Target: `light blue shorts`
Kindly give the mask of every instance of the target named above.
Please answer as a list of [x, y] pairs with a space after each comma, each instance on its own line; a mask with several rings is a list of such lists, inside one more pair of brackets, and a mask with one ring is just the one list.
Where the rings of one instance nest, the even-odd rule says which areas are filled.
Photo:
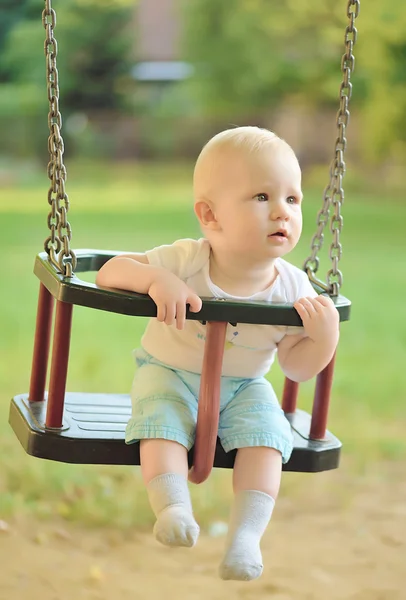
[[[159, 438], [178, 442], [190, 450], [194, 443], [197, 415], [200, 375], [187, 371], [175, 369], [163, 364], [141, 349], [136, 352], [137, 367], [131, 392], [132, 408], [132, 416], [126, 428], [126, 444], [132, 444], [142, 439]], [[246, 447], [263, 446], [270, 447], [280, 451], [284, 464], [289, 460], [293, 445], [293, 438], [290, 425], [279, 405], [277, 398], [269, 381], [262, 377], [251, 379], [228, 377], [222, 377], [221, 382], [220, 411], [218, 436], [225, 451]]]

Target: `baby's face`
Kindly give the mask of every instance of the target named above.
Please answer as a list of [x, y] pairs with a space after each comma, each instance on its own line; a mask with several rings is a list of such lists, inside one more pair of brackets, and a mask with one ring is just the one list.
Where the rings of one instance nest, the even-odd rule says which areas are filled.
[[215, 214], [220, 226], [218, 243], [229, 251], [246, 258], [251, 257], [254, 262], [277, 258], [286, 254], [296, 246], [302, 230], [302, 218], [301, 205], [302, 199], [300, 166], [292, 150], [283, 141], [278, 141], [254, 154], [249, 154], [234, 150], [217, 152], [217, 161], [215, 155], [211, 167], [207, 172], [211, 179], [208, 183], [209, 194], [214, 206]]

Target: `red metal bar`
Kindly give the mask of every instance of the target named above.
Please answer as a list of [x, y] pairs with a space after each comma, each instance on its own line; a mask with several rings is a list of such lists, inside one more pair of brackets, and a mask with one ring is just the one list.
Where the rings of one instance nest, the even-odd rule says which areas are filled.
[[297, 403], [299, 388], [299, 383], [293, 381], [286, 377], [283, 390], [282, 403], [282, 409], [286, 414], [290, 413], [294, 413], [296, 411]]
[[317, 377], [313, 406], [310, 433], [310, 439], [317, 440], [322, 440], [325, 436], [327, 425], [330, 397], [333, 380], [334, 366], [336, 354], [334, 354], [330, 362], [323, 371], [321, 371]]
[[206, 480], [212, 470], [217, 439], [220, 405], [220, 391], [222, 366], [227, 322], [207, 322], [206, 329], [206, 337], [198, 405], [198, 413], [194, 451], [194, 463], [189, 475], [189, 480], [194, 483], [201, 483]]
[[43, 284], [40, 283], [37, 313], [33, 355], [31, 373], [29, 396], [29, 401], [34, 402], [43, 401], [45, 396], [45, 390], [52, 324], [52, 318], [54, 303], [54, 298]]
[[46, 427], [51, 428], [58, 428], [62, 427], [64, 402], [67, 376], [70, 340], [72, 316], [72, 305], [61, 301], [57, 301], [54, 332], [51, 370], [48, 397], [46, 420]]

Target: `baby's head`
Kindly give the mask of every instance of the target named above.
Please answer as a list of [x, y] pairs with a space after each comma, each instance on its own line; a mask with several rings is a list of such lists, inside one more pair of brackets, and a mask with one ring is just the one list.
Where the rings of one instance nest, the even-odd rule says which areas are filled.
[[291, 147], [283, 140], [269, 130], [251, 126], [225, 130], [212, 138], [203, 148], [196, 162], [193, 181], [195, 205], [195, 211], [204, 232], [211, 242], [217, 242], [221, 234], [226, 234], [228, 246], [232, 241], [230, 236], [234, 230], [236, 236], [261, 236], [260, 226], [269, 231], [276, 227], [290, 230], [289, 243], [275, 245], [276, 253], [281, 256], [293, 248], [300, 236], [302, 222], [301, 211], [301, 172], [298, 161]]
[[233, 164], [244, 162], [247, 169], [261, 157], [267, 157], [270, 164], [277, 158], [283, 158], [284, 162], [294, 167], [295, 175], [300, 177], [300, 170], [297, 159], [293, 150], [285, 141], [269, 130], [253, 126], [245, 126], [225, 130], [216, 135], [207, 142], [200, 153], [196, 162], [193, 181], [194, 185], [194, 198], [209, 197], [216, 192], [216, 188], [228, 183], [226, 176]]

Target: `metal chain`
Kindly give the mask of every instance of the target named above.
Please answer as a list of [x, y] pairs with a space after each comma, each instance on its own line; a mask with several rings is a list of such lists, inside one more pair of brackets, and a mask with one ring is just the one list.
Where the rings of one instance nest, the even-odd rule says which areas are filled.
[[[340, 104], [336, 120], [338, 134], [335, 144], [335, 154], [330, 167], [330, 180], [323, 193], [323, 205], [317, 216], [317, 229], [312, 239], [310, 256], [305, 261], [304, 268], [307, 272], [309, 279], [333, 296], [338, 296], [343, 279], [342, 273], [339, 269], [339, 264], [342, 254], [342, 246], [340, 242], [340, 235], [343, 225], [343, 218], [341, 214], [341, 209], [344, 199], [343, 179], [346, 167], [344, 160], [344, 155], [347, 144], [347, 140], [345, 136], [350, 115], [349, 108], [349, 103], [352, 93], [352, 84], [350, 80], [355, 64], [355, 58], [353, 52], [353, 48], [357, 40], [357, 30], [355, 26], [355, 21], [359, 14], [360, 8], [360, 0], [349, 0], [347, 4], [347, 14], [349, 21], [345, 31], [345, 52], [342, 57], [341, 64], [343, 78], [340, 88]], [[329, 227], [333, 237], [329, 254], [333, 267], [327, 272], [327, 283], [322, 282], [315, 275], [319, 267], [319, 259], [318, 254], [322, 247], [324, 239], [324, 229], [329, 220], [331, 204], [334, 208]]]
[[56, 60], [57, 56], [57, 42], [54, 36], [54, 29], [56, 25], [56, 14], [51, 4], [51, 0], [45, 0], [45, 8], [42, 13], [42, 22], [46, 32], [44, 47], [46, 62], [47, 89], [49, 104], [48, 124], [50, 133], [48, 140], [49, 160], [47, 172], [51, 185], [48, 191], [48, 202], [51, 207], [48, 217], [48, 226], [50, 233], [44, 243], [44, 247], [52, 263], [64, 276], [71, 277], [77, 262], [75, 254], [70, 247], [72, 231], [67, 216], [69, 208], [69, 200], [65, 188], [65, 184], [67, 175], [65, 166], [63, 162], [64, 144], [61, 134], [62, 122], [61, 114], [59, 110], [59, 84]]

